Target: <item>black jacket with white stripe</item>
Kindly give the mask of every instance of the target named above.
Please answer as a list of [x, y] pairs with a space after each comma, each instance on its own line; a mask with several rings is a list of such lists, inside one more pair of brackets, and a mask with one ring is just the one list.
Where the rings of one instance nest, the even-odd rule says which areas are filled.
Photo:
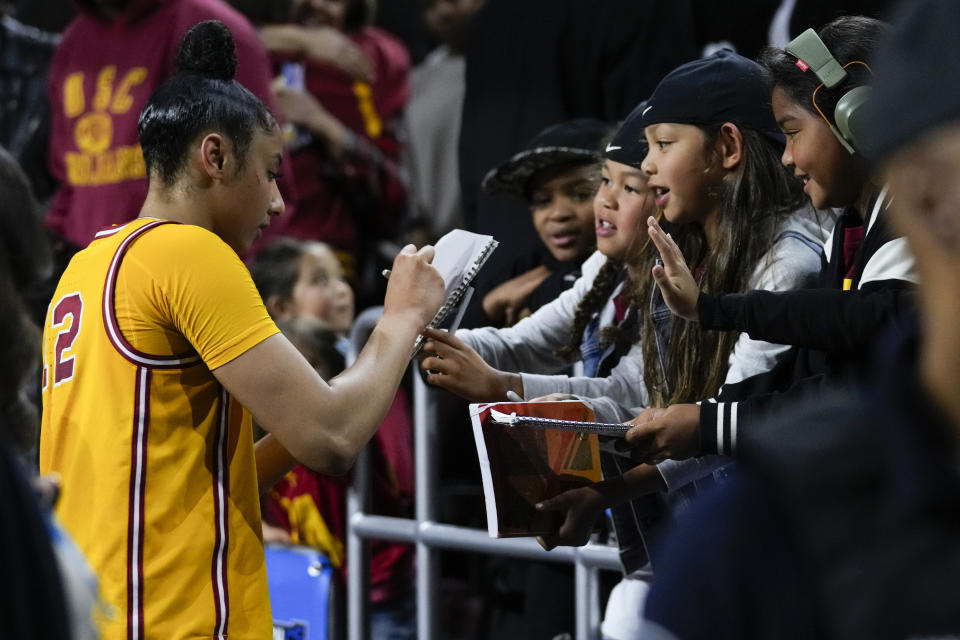
[[716, 296], [701, 294], [698, 304], [699, 320], [704, 328], [745, 332], [754, 338], [794, 347], [772, 370], [723, 387], [714, 400], [700, 404], [701, 453], [736, 454], [738, 439], [750, 436], [754, 426], [803, 395], [815, 395], [842, 380], [845, 372], [858, 363], [885, 326], [892, 322], [901, 324], [914, 310], [913, 290], [916, 280], [913, 257], [904, 238], [893, 236], [884, 213], [889, 203], [883, 190], [871, 205], [862, 243], [854, 258], [853, 270], [848, 279], [843, 266], [844, 231], [848, 226], [859, 223], [858, 215], [849, 208], [839, 220], [825, 247], [823, 268], [816, 288], [779, 292], [756, 291]]

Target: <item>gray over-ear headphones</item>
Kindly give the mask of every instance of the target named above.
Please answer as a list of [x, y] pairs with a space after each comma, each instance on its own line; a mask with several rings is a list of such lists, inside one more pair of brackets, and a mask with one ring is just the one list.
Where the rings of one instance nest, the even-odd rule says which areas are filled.
[[864, 104], [868, 101], [872, 88], [864, 85], [856, 87], [845, 93], [839, 100], [834, 111], [834, 123], [829, 120], [816, 103], [816, 93], [823, 87], [832, 88], [847, 78], [848, 74], [845, 68], [853, 64], [861, 64], [869, 70], [869, 66], [858, 59], [842, 65], [836, 60], [813, 29], [807, 29], [788, 44], [784, 50], [797, 58], [797, 66], [804, 71], [812, 70], [821, 83], [813, 92], [813, 105], [842, 145], [850, 154], [854, 154], [859, 146], [857, 141], [864, 139]]

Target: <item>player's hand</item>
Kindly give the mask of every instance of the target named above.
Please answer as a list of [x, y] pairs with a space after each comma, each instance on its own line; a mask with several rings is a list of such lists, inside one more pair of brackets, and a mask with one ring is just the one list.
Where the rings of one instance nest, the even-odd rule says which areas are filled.
[[446, 389], [470, 401], [480, 402], [506, 400], [507, 390], [513, 390], [522, 396], [522, 386], [518, 390], [515, 379], [520, 376], [500, 371], [490, 366], [469, 346], [450, 332], [428, 329], [423, 332], [425, 339], [420, 355], [420, 365], [422, 370], [426, 372], [426, 381], [430, 384]]
[[422, 331], [435, 315], [445, 298], [445, 289], [443, 279], [437, 270], [431, 265], [434, 255], [434, 247], [427, 245], [418, 250], [412, 245], [406, 245], [399, 253], [394, 260], [388, 282], [384, 303], [384, 316], [409, 317], [415, 324], [417, 331]]
[[592, 485], [582, 487], [572, 489], [536, 504], [535, 508], [539, 511], [557, 511], [564, 514], [564, 521], [555, 533], [539, 536], [537, 540], [543, 548], [549, 551], [558, 546], [582, 546], [588, 542], [596, 522], [606, 507], [604, 495]]
[[640, 462], [648, 464], [656, 464], [666, 459], [684, 459], [696, 454], [700, 450], [699, 427], [700, 406], [693, 404], [677, 404], [664, 409], [655, 408], [647, 409], [627, 423], [633, 426], [626, 434], [622, 443], [618, 443], [618, 448], [631, 451], [631, 457]]
[[482, 305], [485, 313], [493, 325], [511, 326], [521, 319], [530, 294], [548, 277], [550, 272], [546, 267], [541, 265], [507, 281], [494, 288], [483, 298]]
[[663, 264], [652, 267], [652, 275], [660, 289], [666, 304], [673, 313], [687, 320], [698, 321], [697, 306], [699, 288], [678, 246], [660, 227], [655, 218], [651, 216], [647, 219], [649, 236], [658, 250]]

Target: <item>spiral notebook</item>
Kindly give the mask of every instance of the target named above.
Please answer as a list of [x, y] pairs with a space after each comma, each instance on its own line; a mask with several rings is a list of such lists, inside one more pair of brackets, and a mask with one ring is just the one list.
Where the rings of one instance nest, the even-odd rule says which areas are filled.
[[[473, 290], [471, 285], [477, 274], [499, 243], [491, 236], [479, 234], [455, 228], [439, 239], [435, 245], [435, 256], [432, 264], [440, 272], [445, 284], [445, 300], [427, 327], [432, 328], [444, 328], [453, 332], [458, 326]], [[422, 347], [423, 337], [419, 335], [414, 345], [413, 356], [417, 355]]]

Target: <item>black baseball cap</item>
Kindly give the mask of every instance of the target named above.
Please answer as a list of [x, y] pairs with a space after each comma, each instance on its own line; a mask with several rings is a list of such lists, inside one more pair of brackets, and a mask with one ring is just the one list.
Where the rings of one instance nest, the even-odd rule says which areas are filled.
[[643, 115], [649, 103], [645, 101], [637, 106], [626, 118], [603, 150], [603, 158], [634, 167], [639, 169], [648, 151], [648, 144], [644, 134]]
[[892, 19], [892, 27], [877, 53], [873, 69], [873, 93], [866, 105], [867, 123], [864, 146], [865, 155], [875, 161], [881, 161], [928, 130], [956, 119], [960, 121], [960, 66], [949, 52], [954, 51], [957, 45], [957, 34], [960, 30], [960, 4], [953, 0], [912, 0], [900, 4]]
[[529, 182], [534, 175], [543, 169], [562, 164], [598, 162], [601, 157], [601, 145], [612, 127], [601, 120], [592, 118], [582, 118], [551, 125], [537, 134], [524, 148], [502, 164], [488, 172], [482, 182], [482, 188], [488, 193], [495, 195], [506, 195], [524, 199], [528, 197]]
[[675, 69], [662, 79], [648, 100], [640, 121], [643, 127], [661, 123], [674, 123], [698, 125], [707, 125], [730, 122], [744, 128], [756, 130], [778, 146], [783, 147], [785, 139], [776, 122], [771, 108], [771, 88], [768, 74], [761, 65], [727, 49], [722, 49], [710, 56], [686, 63]]

